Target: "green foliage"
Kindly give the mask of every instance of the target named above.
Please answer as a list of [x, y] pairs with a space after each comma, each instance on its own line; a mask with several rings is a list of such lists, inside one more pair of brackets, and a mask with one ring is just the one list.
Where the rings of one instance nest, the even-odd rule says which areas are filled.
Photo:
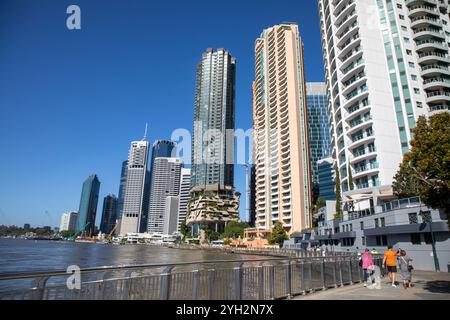
[[276, 222], [271, 233], [268, 238], [269, 243], [273, 245], [273, 244], [277, 244], [281, 246], [285, 240], [288, 240], [289, 238], [285, 231], [281, 222]]
[[60, 232], [61, 237], [65, 238], [69, 238], [73, 236], [74, 234], [75, 233], [67, 230], [65, 230]]
[[186, 236], [188, 236], [190, 232], [190, 228], [188, 227], [186, 223], [186, 219], [184, 220], [183, 221], [180, 226], [180, 231], [183, 236], [183, 241], [185, 240]]
[[348, 165], [348, 180], [349, 188], [350, 190], [354, 190], [354, 186], [352, 172], [351, 167], [352, 166]]
[[226, 226], [225, 228], [225, 232], [223, 233], [223, 237], [228, 238], [236, 239], [240, 237], [242, 238], [243, 237], [244, 229], [250, 228], [250, 226], [248, 223], [242, 222], [233, 221], [229, 221]]
[[450, 218], [450, 123], [450, 114], [446, 112], [431, 116], [428, 120], [424, 117], [420, 117], [417, 122], [416, 128], [413, 130], [414, 138], [411, 142], [412, 147], [410, 152], [406, 154], [398, 172], [394, 178], [393, 187], [395, 194], [400, 197], [420, 196], [421, 200], [428, 206], [435, 209], [443, 209], [447, 213], [447, 217]]
[[335, 168], [335, 181], [336, 205], [336, 212], [334, 218], [335, 219], [341, 218], [343, 214], [342, 211], [342, 201], [341, 196], [342, 198], [341, 191], [340, 178], [340, 174], [338, 169], [336, 165]]

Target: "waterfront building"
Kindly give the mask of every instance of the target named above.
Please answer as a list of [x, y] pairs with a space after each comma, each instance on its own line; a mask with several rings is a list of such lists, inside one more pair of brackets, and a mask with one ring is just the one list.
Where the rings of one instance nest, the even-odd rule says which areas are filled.
[[124, 235], [128, 233], [138, 233], [146, 230], [146, 226], [148, 207], [149, 177], [147, 168], [149, 147], [146, 132], [142, 141], [132, 141], [128, 156], [127, 170], [125, 192], [123, 203], [122, 214], [119, 231], [120, 234]]
[[72, 211], [70, 212], [66, 212], [61, 215], [60, 225], [59, 230], [62, 231], [76, 232], [77, 230], [77, 226], [78, 212]]
[[256, 178], [256, 229], [271, 230], [275, 222], [280, 221], [288, 234], [312, 226], [311, 197], [311, 179], [308, 128], [308, 114], [306, 101], [307, 97], [303, 58], [303, 46], [297, 25], [292, 23], [283, 23], [264, 30], [255, 43], [255, 78], [253, 84], [253, 121], [255, 152]]
[[126, 160], [122, 162], [121, 172], [119, 190], [118, 194], [117, 209], [117, 219], [120, 219], [122, 216], [123, 206], [125, 194], [126, 183], [128, 166], [128, 160]]
[[[239, 215], [234, 206], [239, 203], [239, 197], [234, 191], [234, 140], [235, 118], [235, 83], [236, 59], [227, 51], [223, 49], [213, 50], [208, 48], [197, 65], [196, 76], [196, 90], [194, 112], [194, 127], [192, 149], [191, 192], [190, 213], [187, 218], [187, 224], [192, 225], [208, 225], [216, 229], [223, 229], [226, 222], [231, 219], [238, 220]], [[228, 212], [228, 206], [223, 203], [234, 204]], [[207, 193], [208, 203], [202, 203]], [[214, 211], [214, 216], [208, 213]]]
[[394, 199], [391, 184], [405, 153], [410, 150], [410, 142], [418, 117], [448, 109], [450, 104], [449, 59], [450, 24], [448, 12], [448, 1], [434, 1], [416, 0], [412, 1], [370, 0], [357, 1], [349, 0], [336, 1], [318, 0], [319, 6], [325, 74], [329, 104], [329, 119], [332, 136], [332, 156], [339, 171], [341, 189], [343, 193], [344, 211], [353, 212], [357, 207], [361, 210], [372, 209], [384, 201]]
[[256, 165], [252, 164], [250, 167], [250, 171], [249, 186], [248, 185], [249, 191], [249, 209], [248, 207], [249, 213], [248, 220], [249, 224], [251, 227], [255, 227], [256, 221]]
[[450, 260], [450, 233], [447, 221], [447, 216], [443, 211], [430, 209], [424, 205], [418, 197], [383, 202], [371, 209], [349, 214], [345, 213], [342, 219], [333, 220], [330, 215], [320, 220], [318, 230], [306, 230], [285, 242], [284, 247], [292, 249], [305, 249], [318, 246], [332, 251], [345, 252], [361, 252], [366, 248], [375, 249], [381, 254], [385, 252], [389, 246], [393, 246], [395, 251], [401, 248], [407, 252], [408, 256], [412, 257], [414, 268], [418, 270], [424, 270], [435, 271], [435, 265], [433, 247], [433, 242], [441, 272], [447, 270], [447, 265]]
[[317, 163], [318, 175], [319, 193], [321, 198], [325, 200], [336, 200], [335, 186], [334, 173], [334, 160], [330, 157], [326, 157], [328, 158], [319, 159]]
[[165, 235], [171, 235], [177, 232], [178, 226], [178, 215], [179, 201], [179, 197], [177, 196], [170, 196], [165, 198], [165, 208], [163, 226], [163, 232], [161, 232]]
[[326, 84], [321, 82], [308, 82], [306, 84], [308, 119], [309, 142], [312, 183], [317, 185], [319, 184], [318, 163], [319, 160], [330, 154], [331, 138], [328, 115], [328, 101], [326, 88]]
[[178, 218], [177, 231], [181, 231], [180, 227], [182, 223], [186, 220], [188, 205], [190, 197], [190, 187], [191, 173], [191, 169], [186, 168], [182, 168], [181, 171], [180, 186], [179, 195]]
[[93, 235], [95, 227], [95, 223], [98, 201], [100, 185], [100, 182], [97, 175], [91, 175], [85, 180], [83, 184], [79, 208], [78, 213], [77, 226], [76, 230], [82, 232], [82, 235], [89, 237]]
[[[164, 222], [166, 219], [166, 206], [168, 197], [178, 197], [180, 190], [180, 184], [181, 170], [183, 166], [183, 161], [179, 158], [162, 158], [154, 158], [154, 164], [151, 189], [152, 189], [149, 210], [149, 217], [147, 231], [151, 233], [164, 233]], [[174, 210], [178, 211], [178, 199], [175, 207], [175, 202], [170, 202], [171, 207], [169, 212], [171, 215]], [[168, 221], [172, 220], [171, 225], [175, 224], [176, 227], [178, 223], [177, 218], [175, 218], [176, 223], [171, 217], [167, 217]], [[170, 229], [168, 226], [166, 230]]]
[[25, 223], [23, 228], [24, 228], [25, 231], [29, 231], [29, 230], [31, 227], [31, 225], [27, 223]]
[[104, 197], [103, 206], [102, 216], [101, 218], [100, 231], [104, 234], [109, 234], [115, 228], [116, 224], [118, 204], [118, 199], [115, 195], [111, 194]]

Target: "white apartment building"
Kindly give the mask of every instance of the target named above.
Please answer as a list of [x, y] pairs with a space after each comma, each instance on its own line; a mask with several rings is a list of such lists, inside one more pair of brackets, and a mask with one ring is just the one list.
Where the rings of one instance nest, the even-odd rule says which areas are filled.
[[[147, 230], [150, 233], [164, 233], [164, 224], [166, 213], [167, 197], [178, 197], [180, 190], [180, 182], [181, 170], [183, 166], [183, 161], [179, 158], [171, 158], [161, 157], [154, 159], [154, 163], [152, 175], [151, 196], [150, 200], [149, 215]], [[171, 201], [170, 204], [173, 208], [178, 209], [178, 203]], [[177, 219], [172, 219], [174, 225], [177, 226]], [[165, 228], [167, 232], [169, 227]], [[171, 220], [169, 216], [167, 220]]]
[[78, 215], [78, 212], [73, 211], [71, 212], [66, 212], [61, 215], [61, 218], [59, 230], [60, 232], [63, 231], [75, 232], [76, 231]]
[[124, 235], [128, 233], [139, 233], [142, 229], [141, 224], [144, 219], [143, 216], [147, 214], [147, 209], [145, 204], [148, 199], [145, 199], [146, 189], [148, 170], [147, 172], [148, 154], [149, 144], [145, 137], [143, 141], [132, 141], [128, 157], [126, 182], [124, 199], [123, 202], [122, 215], [120, 223], [120, 234]]
[[178, 219], [177, 230], [180, 231], [180, 227], [183, 222], [186, 218], [187, 210], [188, 203], [190, 198], [190, 189], [191, 173], [191, 169], [185, 168], [181, 168], [180, 188], [179, 192], [178, 215]]
[[450, 28], [448, 0], [318, 0], [319, 8], [326, 82], [328, 91], [330, 132], [332, 137], [332, 155], [339, 170], [344, 199], [353, 205], [358, 201], [358, 207], [350, 210], [363, 210], [373, 208], [377, 202], [389, 199], [393, 195], [390, 186], [405, 153], [410, 149], [411, 133], [419, 116], [450, 109], [450, 60], [449, 56]]

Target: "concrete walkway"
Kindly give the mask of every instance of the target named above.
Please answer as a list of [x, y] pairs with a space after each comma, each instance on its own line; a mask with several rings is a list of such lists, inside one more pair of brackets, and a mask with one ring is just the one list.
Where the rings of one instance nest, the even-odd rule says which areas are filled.
[[450, 300], [450, 273], [441, 273], [418, 271], [414, 271], [413, 276], [413, 288], [405, 289], [403, 287], [401, 276], [398, 276], [399, 284], [397, 288], [392, 287], [387, 277], [383, 278], [381, 282], [382, 286], [381, 290], [365, 288], [362, 283], [343, 287], [335, 289], [331, 289], [301, 296], [295, 297], [294, 300]]

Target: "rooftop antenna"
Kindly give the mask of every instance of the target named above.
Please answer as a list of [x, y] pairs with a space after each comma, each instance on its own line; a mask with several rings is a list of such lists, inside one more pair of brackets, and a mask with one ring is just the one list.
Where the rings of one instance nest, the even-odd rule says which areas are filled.
[[145, 128], [144, 136], [143, 141], [146, 141], [147, 139], [148, 125], [148, 123], [146, 123]]

